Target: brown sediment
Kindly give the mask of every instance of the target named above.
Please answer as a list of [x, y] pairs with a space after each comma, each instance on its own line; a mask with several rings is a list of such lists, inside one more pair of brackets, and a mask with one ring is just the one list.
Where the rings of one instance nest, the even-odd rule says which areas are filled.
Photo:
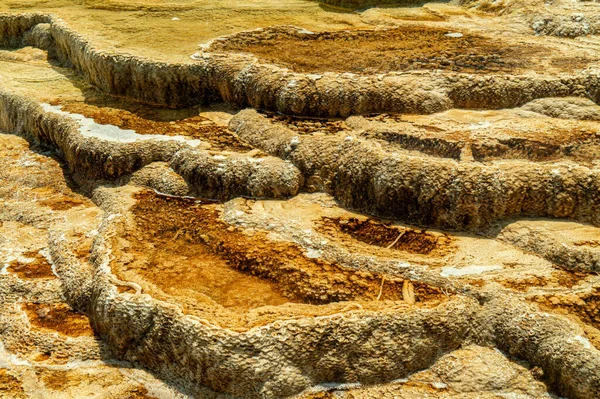
[[81, 205], [85, 203], [85, 201], [78, 198], [60, 197], [62, 198], [55, 198], [39, 201], [40, 205], [49, 207], [53, 210], [67, 210]]
[[62, 304], [24, 303], [22, 306], [23, 310], [27, 313], [30, 323], [34, 326], [38, 328], [56, 331], [62, 334], [73, 337], [88, 336], [93, 336], [94, 334], [87, 317], [74, 311], [67, 304]]
[[[363, 271], [352, 271], [325, 260], [308, 258], [301, 248], [291, 243], [270, 240], [265, 233], [257, 231], [249, 235], [220, 221], [215, 208], [200, 201], [161, 196], [153, 192], [143, 192], [135, 196], [137, 201], [131, 210], [135, 216], [136, 229], [127, 231], [124, 237], [128, 242], [112, 263], [112, 269], [119, 279], [138, 283], [158, 298], [175, 302], [183, 306], [184, 312], [206, 318], [214, 318], [215, 322], [238, 329], [282, 318], [335, 313], [343, 309], [378, 309], [387, 306], [405, 306], [403, 291], [404, 279]], [[416, 302], [429, 306], [444, 300], [445, 296], [440, 289], [418, 282], [413, 282]], [[244, 314], [251, 310], [258, 311], [250, 318]], [[227, 308], [226, 314], [213, 308]], [[120, 292], [131, 292], [131, 289], [120, 288]]]
[[[19, 195], [5, 194], [1, 218], [25, 231], [34, 224], [41, 232], [29, 249], [46, 242], [61, 283], [5, 278], [0, 285], [27, 314], [25, 339], [93, 342], [85, 319], [60, 302], [64, 296], [74, 308], [85, 311], [99, 335], [118, 358], [138, 362], [164, 377], [195, 386], [203, 384], [230, 396], [256, 398], [289, 397], [318, 384], [334, 382], [387, 383], [431, 367], [441, 356], [471, 342], [500, 349], [540, 370], [549, 386], [565, 397], [588, 399], [600, 390], [600, 359], [584, 338], [597, 345], [598, 294], [594, 274], [599, 264], [593, 232], [569, 246], [521, 227], [508, 242], [522, 249], [511, 248], [489, 235], [456, 235], [394, 224], [336, 208], [333, 197], [314, 195], [321, 205], [312, 216], [291, 220], [307, 207], [267, 218], [264, 210], [295, 206], [293, 200], [281, 200], [276, 207], [241, 199], [225, 204], [162, 195], [128, 186], [131, 182], [178, 195], [202, 195], [223, 200], [241, 196], [285, 198], [304, 190], [329, 192], [343, 206], [420, 225], [487, 233], [508, 219], [539, 216], [571, 219], [598, 225], [597, 138], [577, 123], [551, 132], [542, 124], [523, 132], [509, 123], [501, 129], [469, 127], [465, 114], [461, 129], [449, 130], [442, 118], [462, 117], [448, 110], [432, 127], [423, 122], [407, 123], [393, 130], [362, 129], [358, 120], [305, 119], [268, 115], [274, 123], [264, 123], [248, 110], [235, 117], [229, 131], [186, 109], [182, 118], [163, 119], [112, 107], [67, 102], [64, 109], [143, 134], [181, 135], [209, 142], [216, 151], [159, 143], [109, 143], [80, 135], [71, 120], [44, 112], [31, 102], [0, 92], [1, 127], [57, 151], [103, 212], [98, 211], [78, 233], [70, 234], [86, 202], [63, 197], [45, 198], [44, 190], [31, 191], [31, 210]], [[476, 108], [515, 106], [541, 96], [576, 95], [598, 100], [598, 77], [593, 72], [576, 74], [567, 69], [587, 66], [590, 59], [582, 56], [580, 64], [540, 54], [532, 39], [511, 47], [465, 31], [462, 37], [448, 37], [446, 29], [417, 27], [311, 34], [292, 27], [235, 35], [213, 44], [215, 49], [230, 42], [253, 46], [281, 44], [287, 56], [262, 48], [273, 63], [316, 72], [335, 67], [342, 73], [302, 74], [258, 62], [251, 55], [200, 53], [188, 64], [171, 64], [101, 51], [58, 19], [23, 17], [12, 28], [0, 17], [0, 41], [13, 46], [34, 44], [79, 71], [101, 90], [150, 103], [178, 107], [219, 100], [303, 115], [332, 117], [366, 112], [435, 112], [458, 106]], [[596, 118], [594, 104], [551, 107], [541, 102], [513, 114]], [[29, 360], [67, 359], [69, 350], [51, 351], [59, 344], [37, 345]], [[493, 267], [494, 272], [460, 277], [438, 270], [447, 261], [449, 268]], [[46, 379], [49, 390], [76, 381], [60, 371]], [[428, 394], [444, 390], [414, 380], [406, 385]], [[13, 328], [10, 309], [2, 307], [1, 327]], [[395, 115], [369, 118], [384, 123], [405, 121]], [[147, 389], [130, 389], [128, 396], [148, 396]], [[328, 46], [336, 64], [320, 59]], [[232, 154], [221, 150], [244, 150], [257, 147], [251, 154]], [[9, 272], [20, 273], [25, 265], [10, 265]], [[20, 158], [21, 170], [37, 165]], [[305, 42], [314, 45], [315, 55], [306, 53]], [[537, 306], [528, 306], [529, 297], [540, 298]], [[465, 380], [469, 384], [480, 380], [478, 375]], [[491, 115], [477, 110], [483, 120]], [[62, 335], [84, 337], [75, 341]]]
[[[150, 395], [148, 389], [138, 382], [126, 388], [122, 386], [123, 375], [112, 376], [113, 371], [109, 368], [105, 366], [106, 370], [101, 367], [91, 373], [84, 368], [80, 372], [77, 368], [68, 370], [42, 369], [36, 372], [38, 378], [45, 388], [54, 393], [74, 391], [77, 396], [83, 395], [87, 396], [92, 394], [87, 391], [90, 378], [98, 379], [100, 384], [107, 384], [107, 386], [101, 386], [102, 391], [106, 391], [110, 392], [116, 389], [113, 385], [121, 385], [116, 390], [114, 398], [135, 399], [156, 399], [156, 396]], [[112, 385], [111, 383], [111, 377], [113, 380]], [[114, 372], [119, 373], [116, 369]]]
[[[530, 289], [534, 287], [542, 287], [548, 285], [548, 280], [545, 278], [537, 276], [531, 276], [517, 281], [511, 280], [503, 280], [497, 281], [503, 286], [512, 290], [520, 292], [526, 292]], [[475, 282], [471, 282], [472, 285]]]
[[328, 72], [345, 72], [371, 74], [384, 72], [426, 69], [433, 69], [472, 73], [514, 73], [525, 68], [531, 68], [531, 63], [541, 55], [544, 50], [534, 46], [517, 46], [505, 47], [495, 40], [467, 33], [457, 38], [447, 36], [448, 30], [419, 26], [408, 26], [385, 30], [357, 30], [308, 34], [293, 34], [289, 32], [252, 32], [245, 34], [231, 35], [227, 40], [213, 42], [211, 51], [241, 52], [253, 54], [263, 61], [290, 68], [295, 71], [311, 73]]
[[7, 271], [14, 273], [21, 278], [56, 278], [52, 270], [52, 266], [48, 261], [45, 256], [36, 251], [23, 253], [23, 257], [34, 259], [30, 262], [21, 262], [17, 260], [12, 261], [8, 266]]
[[53, 390], [62, 390], [69, 386], [75, 386], [79, 385], [82, 381], [74, 381], [69, 379], [69, 371], [55, 370], [56, 371], [47, 372], [42, 375], [42, 379], [46, 387]]
[[323, 221], [325, 225], [329, 225], [361, 242], [372, 245], [389, 249], [400, 250], [412, 253], [428, 255], [434, 253], [447, 252], [452, 244], [452, 238], [447, 235], [440, 234], [436, 235], [428, 233], [424, 230], [417, 230], [409, 228], [399, 228], [391, 226], [387, 223], [373, 219], [362, 220], [355, 218], [351, 218], [346, 220], [325, 218]]
[[557, 280], [558, 284], [563, 287], [572, 288], [588, 277], [589, 273], [577, 271], [565, 270], [560, 270], [553, 273], [553, 278]]
[[280, 123], [297, 132], [300, 134], [312, 134], [317, 133], [330, 134], [334, 134], [348, 129], [348, 127], [343, 119], [308, 118], [298, 117], [287, 115], [283, 115], [270, 112], [265, 112], [265, 115], [271, 119], [274, 123]]

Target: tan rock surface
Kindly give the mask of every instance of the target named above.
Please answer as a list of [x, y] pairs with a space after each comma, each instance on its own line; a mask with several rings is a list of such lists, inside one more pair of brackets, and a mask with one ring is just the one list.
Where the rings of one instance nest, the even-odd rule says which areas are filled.
[[600, 49], [598, 3], [558, 0], [550, 4], [517, 0], [414, 4], [405, 2], [268, 0], [148, 1], [0, 0], [0, 101], [0, 398], [422, 398], [455, 399], [543, 398], [596, 399], [600, 394]]

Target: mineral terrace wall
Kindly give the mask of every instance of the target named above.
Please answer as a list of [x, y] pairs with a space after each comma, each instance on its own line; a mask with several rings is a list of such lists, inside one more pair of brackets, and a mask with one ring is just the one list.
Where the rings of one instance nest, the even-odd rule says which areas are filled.
[[[61, 358], [51, 351], [76, 352], [65, 368], [107, 355], [145, 368], [189, 396], [258, 398], [327, 397], [333, 391], [370, 397], [364, 392], [392, 385], [398, 390], [423, 389], [439, 398], [511, 396], [526, 386], [539, 397], [599, 398], [600, 389], [600, 265], [600, 171], [598, 161], [599, 74], [592, 68], [570, 72], [567, 68], [491, 74], [409, 70], [372, 74], [295, 72], [251, 54], [227, 49], [227, 45], [283, 38], [300, 42], [307, 31], [287, 26], [237, 33], [205, 45], [188, 63], [170, 63], [104, 51], [52, 14], [33, 13], [0, 15], [0, 45], [12, 48], [32, 46], [46, 51], [51, 60], [76, 71], [98, 91], [97, 96], [130, 105], [134, 112], [77, 101], [42, 104], [7, 90], [0, 91], [1, 156], [7, 161], [0, 172], [0, 254], [4, 257], [0, 274], [0, 358], [13, 368], [47, 369]], [[241, 108], [206, 120], [195, 107], [190, 122], [160, 120], [161, 107], [197, 106], [219, 101]], [[454, 378], [436, 369], [470, 353], [495, 362], [471, 376]], [[48, 321], [57, 308], [79, 323], [84, 339], [68, 338]], [[483, 381], [498, 363], [510, 382]], [[217, 128], [214, 136], [199, 134], [202, 122]], [[25, 387], [22, 376], [10, 368], [10, 380]], [[414, 382], [423, 372], [446, 377]], [[373, 30], [352, 33], [358, 41]], [[95, 333], [105, 347], [91, 345]], [[226, 135], [236, 145], [222, 145]], [[103, 117], [116, 125], [95, 122]]]

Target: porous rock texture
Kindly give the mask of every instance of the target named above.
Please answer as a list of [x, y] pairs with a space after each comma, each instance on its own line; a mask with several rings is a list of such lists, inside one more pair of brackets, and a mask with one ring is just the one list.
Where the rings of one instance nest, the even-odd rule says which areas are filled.
[[240, 155], [219, 158], [211, 155], [206, 151], [192, 149], [188, 144], [174, 141], [162, 141], [146, 140], [129, 143], [112, 142], [82, 135], [76, 123], [68, 118], [43, 111], [39, 105], [27, 99], [7, 93], [0, 93], [0, 121], [2, 129], [24, 136], [32, 142], [60, 152], [71, 170], [88, 178], [105, 179], [113, 179], [133, 172], [153, 162], [170, 162], [173, 169], [184, 177], [198, 194], [211, 198], [225, 199], [240, 195], [267, 197], [289, 196], [297, 193], [302, 181], [299, 173], [293, 166], [273, 158], [253, 158]]
[[[125, 54], [113, 54], [96, 49], [91, 42], [69, 27], [63, 20], [41, 14], [4, 15], [0, 16], [3, 33], [2, 43], [13, 46], [23, 43], [24, 36], [31, 37], [37, 36], [33, 31], [25, 35], [26, 31], [35, 27], [38, 21], [48, 23], [53, 42], [49, 50], [50, 54], [64, 64], [82, 73], [88, 81], [105, 92], [134, 98], [151, 104], [174, 107], [199, 104], [221, 99], [236, 105], [268, 109], [290, 114], [334, 117], [380, 112], [433, 113], [456, 107], [467, 108], [498, 108], [519, 106], [538, 98], [547, 97], [583, 96], [597, 102], [599, 94], [599, 76], [592, 70], [558, 75], [494, 75], [484, 76], [456, 73], [428, 76], [392, 72], [375, 76], [329, 73], [318, 75], [294, 72], [284, 68], [258, 62], [256, 58], [248, 54], [200, 52], [193, 56], [195, 62], [176, 64], [157, 62]], [[48, 37], [39, 40], [47, 48]], [[36, 31], [47, 29], [39, 26]]]
[[[546, 61], [487, 71], [458, 72], [445, 65], [448, 58], [410, 61], [424, 69], [390, 70], [375, 75], [325, 71], [297, 72], [227, 45], [284, 41], [339, 40], [340, 32], [319, 34], [289, 26], [241, 32], [208, 43], [186, 63], [170, 63], [102, 50], [54, 14], [31, 13], [0, 16], [0, 43], [13, 49], [29, 45], [46, 51], [55, 68], [69, 68], [92, 85], [80, 100], [58, 98], [51, 106], [3, 89], [0, 93], [0, 179], [0, 393], [16, 397], [67, 397], [99, 393], [114, 397], [282, 398], [383, 397], [418, 398], [600, 398], [600, 287], [598, 250], [600, 246], [600, 177], [597, 128], [598, 76], [591, 58], [577, 71], [570, 65], [578, 56], [593, 53], [583, 44], [568, 58], [552, 53]], [[529, 8], [517, 1], [483, 2], [462, 5], [498, 13], [513, 23]], [[161, 108], [206, 104], [222, 100], [247, 110], [222, 112], [191, 108], [185, 123]], [[454, 40], [463, 37], [448, 20], [434, 33]], [[373, 29], [348, 33], [348, 38], [368, 41]], [[517, 39], [532, 44], [530, 25]], [[10, 62], [34, 62], [16, 54]], [[558, 40], [546, 49], [565, 50]], [[541, 50], [523, 46], [524, 56]], [[201, 125], [214, 128], [211, 134], [202, 133]], [[426, 36], [429, 27], [415, 30]], [[488, 40], [474, 34], [469, 40]]]
[[600, 107], [595, 103], [579, 98], [547, 98], [533, 101], [521, 107], [525, 110], [535, 112], [555, 118], [567, 119], [590, 120], [600, 120]]
[[402, 218], [405, 222], [457, 229], [476, 229], [486, 227], [499, 220], [522, 216], [570, 218], [599, 225], [600, 170], [567, 163], [540, 165], [516, 161], [493, 164], [462, 163], [450, 160], [391, 152], [360, 138], [338, 136], [319, 139], [297, 136], [289, 129], [271, 126], [267, 120], [251, 109], [240, 113], [231, 120], [230, 126], [240, 137], [268, 153], [291, 161], [302, 171], [307, 181], [316, 180], [345, 206], [387, 217]]

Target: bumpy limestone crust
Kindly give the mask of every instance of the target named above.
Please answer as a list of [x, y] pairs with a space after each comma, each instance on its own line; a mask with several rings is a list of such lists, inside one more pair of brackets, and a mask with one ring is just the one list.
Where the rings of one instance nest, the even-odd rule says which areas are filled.
[[195, 190], [165, 162], [155, 162], [144, 167], [130, 175], [126, 175], [119, 181], [120, 185], [130, 184], [139, 186], [150, 187], [162, 193], [178, 196], [191, 196]]
[[[550, 228], [545, 228], [544, 224], [539, 225], [535, 223], [527, 222], [517, 222], [507, 226], [501, 231], [500, 238], [521, 248], [540, 254], [555, 263], [572, 270], [579, 270], [587, 272], [596, 272], [600, 271], [600, 249], [597, 242], [592, 241], [588, 242], [574, 242], [563, 234], [558, 234]], [[598, 233], [595, 229], [587, 228], [594, 234]], [[544, 222], [551, 225], [551, 222]], [[598, 234], [595, 238], [600, 237]]]
[[[91, 43], [58, 19], [39, 14], [3, 14], [0, 19], [0, 25], [5, 32], [3, 43], [14, 45], [21, 43], [24, 30], [33, 28], [37, 22], [50, 23], [50, 31], [54, 41], [51, 53], [62, 62], [71, 66], [83, 74], [88, 81], [107, 93], [126, 96], [152, 104], [175, 107], [205, 103], [221, 99], [236, 105], [275, 110], [289, 114], [323, 116], [343, 116], [381, 112], [434, 113], [455, 107], [470, 108], [503, 108], [519, 106], [538, 98], [549, 97], [584, 96], [598, 103], [600, 95], [600, 81], [597, 75], [588, 71], [566, 76], [520, 76], [502, 75], [480, 76], [450, 73], [435, 77], [410, 74], [389, 73], [375, 76], [359, 76], [351, 74], [326, 73], [317, 77], [309, 74], [295, 73], [283, 68], [258, 63], [255, 57], [246, 55], [203, 53], [195, 56], [196, 62], [181, 64], [160, 63], [128, 55], [112, 54], [94, 48]], [[13, 24], [21, 28], [15, 30]]]
[[17, 16], [9, 14], [4, 14], [0, 16], [0, 43], [4, 46], [17, 47], [22, 45], [23, 37], [28, 30], [39, 24], [47, 24], [51, 22], [52, 16], [34, 13], [28, 13]]
[[500, 162], [489, 164], [465, 163], [435, 158], [419, 157], [388, 152], [364, 140], [351, 137], [334, 136], [323, 138], [299, 137], [286, 128], [272, 125], [255, 111], [245, 110], [231, 119], [230, 128], [246, 141], [272, 155], [291, 160], [302, 172], [308, 181], [317, 180], [345, 206], [384, 216], [400, 218], [408, 222], [457, 229], [482, 229], [502, 219], [527, 216], [570, 218], [599, 225], [600, 171], [571, 163], [537, 165], [518, 161]]
[[58, 150], [72, 171], [90, 178], [113, 179], [136, 171], [144, 166], [154, 162], [171, 162], [171, 166], [184, 177], [197, 193], [209, 197], [223, 199], [241, 195], [260, 197], [284, 197], [296, 194], [302, 183], [301, 175], [294, 166], [275, 158], [253, 158], [238, 154], [220, 159], [214, 157], [204, 150], [196, 150], [181, 142], [148, 140], [131, 143], [111, 142], [95, 138], [85, 137], [79, 133], [77, 124], [73, 121], [61, 116], [45, 112], [34, 102], [5, 92], [0, 92], [0, 128], [14, 132], [27, 138], [33, 142]]
[[482, 313], [482, 322], [492, 330], [496, 346], [511, 355], [517, 355], [528, 360], [531, 364], [539, 366], [543, 369], [545, 378], [552, 387], [560, 388], [562, 394], [570, 397], [579, 398], [594, 397], [600, 390], [600, 376], [597, 371], [600, 366], [600, 359], [598, 350], [594, 348], [586, 348], [585, 344], [575, 339], [582, 331], [566, 320], [558, 317], [551, 317], [538, 311], [533, 307], [524, 304], [517, 299], [498, 296], [485, 305], [485, 309]]
[[[483, 307], [473, 298], [457, 296], [433, 309], [411, 309], [407, 311], [371, 312], [351, 311], [344, 315], [284, 321], [251, 330], [245, 333], [237, 333], [214, 326], [209, 321], [183, 315], [177, 307], [155, 300], [144, 294], [120, 293], [108, 267], [111, 254], [111, 237], [119, 233], [128, 219], [127, 213], [134, 200], [125, 196], [114, 196], [107, 188], [95, 191], [94, 200], [110, 211], [104, 217], [90, 253], [90, 265], [74, 257], [70, 242], [62, 234], [52, 233], [49, 242], [50, 254], [70, 304], [86, 311], [93, 325], [119, 357], [139, 362], [169, 378], [190, 385], [205, 384], [216, 390], [243, 397], [286, 397], [319, 383], [330, 381], [356, 381], [372, 383], [392, 380], [432, 365], [441, 354], [473, 341], [486, 345], [500, 341], [515, 342], [513, 354], [543, 368], [555, 386], [575, 398], [587, 398], [599, 385], [596, 369], [598, 358], [596, 349], [584, 345], [574, 338], [582, 332], [557, 316], [543, 316], [518, 301], [492, 295]], [[555, 345], [567, 351], [561, 361], [553, 357]], [[537, 340], [527, 345], [519, 345], [529, 341], [532, 328]], [[577, 369], [578, 377], [572, 379], [561, 376], [574, 374]], [[525, 325], [510, 323], [523, 318]], [[536, 348], [551, 348], [541, 354]]]
[[[48, 239], [50, 235], [70, 252], [83, 259], [92, 241], [90, 233], [97, 225], [101, 212], [91, 201], [75, 192], [67, 185], [59, 162], [30, 148], [25, 140], [17, 136], [1, 133], [0, 138], [2, 158], [0, 197], [0, 339], [0, 398], [18, 398], [45, 397], [68, 399], [101, 395], [107, 398], [159, 397], [184, 398], [147, 372], [115, 359], [108, 351], [106, 345], [96, 337], [86, 317], [71, 310], [65, 301], [63, 293], [64, 284], [70, 284], [69, 271], [53, 263]], [[45, 273], [26, 273], [34, 270], [38, 263]], [[82, 272], [87, 262], [74, 263]], [[6, 268], [7, 263], [19, 264], [20, 270], [16, 266]]]
[[600, 120], [600, 106], [593, 102], [582, 98], [547, 98], [535, 100], [525, 105], [521, 109], [538, 113], [555, 118], [585, 120], [592, 120], [596, 121]]
[[149, 141], [134, 143], [120, 143], [110, 142], [94, 138], [85, 137], [79, 133], [77, 123], [64, 117], [44, 112], [39, 105], [32, 101], [3, 91], [0, 95], [0, 120], [2, 129], [16, 133], [34, 142], [59, 151], [72, 170], [96, 178], [112, 178], [131, 172], [151, 162], [168, 160], [170, 155], [182, 147], [182, 143], [160, 143]]
[[221, 199], [228, 199], [240, 196], [246, 196], [274, 198], [283, 198], [297, 194], [302, 184], [302, 177], [297, 168], [274, 157], [256, 158], [236, 154], [226, 155], [211, 155], [205, 151], [190, 148], [179, 150], [171, 160], [171, 167], [187, 181], [195, 190], [206, 198]]
[[[366, 383], [380, 382], [404, 376], [411, 370], [426, 367], [434, 362], [441, 350], [455, 348], [466, 339], [486, 344], [492, 342], [513, 354], [543, 368], [552, 384], [576, 398], [584, 398], [597, 391], [600, 377], [596, 372], [599, 359], [596, 349], [587, 347], [573, 338], [581, 332], [565, 321], [553, 316], [544, 316], [517, 300], [492, 296], [482, 309], [474, 301], [459, 297], [430, 310], [416, 310], [405, 313], [385, 313], [353, 312], [353, 316], [309, 319], [281, 322], [244, 333], [232, 333], [188, 316], [184, 316], [172, 306], [157, 302], [146, 295], [117, 294], [103, 266], [110, 250], [102, 236], [119, 226], [106, 222], [94, 249], [97, 272], [93, 283], [94, 301], [89, 311], [95, 327], [120, 356], [139, 362], [181, 381], [203, 383], [217, 390], [236, 395], [249, 396], [248, 392], [256, 392], [250, 397], [279, 397], [291, 395], [320, 382], [332, 381], [360, 381]], [[379, 331], [372, 347], [366, 339], [374, 328]], [[560, 357], [556, 356], [556, 346], [560, 346]], [[357, 346], [356, 342], [365, 342], [365, 346]]]
[[[594, 397], [600, 389], [599, 352], [584, 339], [580, 328], [563, 318], [545, 314], [515, 298], [461, 287], [463, 293], [432, 309], [414, 308], [381, 312], [353, 311], [341, 315], [276, 322], [241, 334], [217, 327], [209, 321], [184, 315], [177, 306], [156, 300], [143, 293], [132, 283], [116, 281], [110, 269], [112, 237], [122, 233], [133, 198], [113, 195], [107, 188], [94, 191], [94, 200], [107, 210], [91, 250], [89, 263], [75, 256], [74, 237], [59, 231], [50, 231], [49, 250], [69, 303], [89, 313], [95, 328], [120, 357], [136, 361], [175, 381], [190, 385], [206, 384], [216, 390], [243, 397], [280, 397], [292, 395], [316, 384], [333, 381], [385, 382], [431, 366], [444, 353], [473, 342], [496, 346], [543, 369], [549, 383], [559, 392], [577, 399]], [[173, 144], [173, 148], [146, 143], [141, 147], [81, 138], [74, 123], [42, 112], [36, 106], [9, 95], [0, 95], [2, 126], [60, 151], [72, 169], [96, 178], [115, 178], [148, 184], [177, 196], [198, 192], [219, 198], [243, 195], [285, 196], [295, 194], [306, 176], [306, 187], [332, 192], [346, 204], [374, 212], [406, 212], [410, 221], [477, 230], [499, 219], [524, 214], [559, 216], [598, 223], [597, 170], [571, 164], [533, 166], [518, 162], [483, 165], [394, 154], [374, 144], [341, 136], [324, 139], [300, 138], [287, 129], [274, 128], [257, 117], [244, 112], [231, 125], [251, 143], [280, 158], [289, 158], [302, 172], [278, 159], [203, 152]], [[534, 78], [510, 79], [499, 85], [495, 79], [465, 77], [461, 83], [444, 78], [416, 83], [425, 89], [415, 95], [407, 78], [386, 76], [377, 84], [373, 77], [329, 76], [319, 80], [277, 69], [282, 82], [267, 81], [271, 67], [257, 65], [244, 71], [247, 59], [240, 56], [233, 67], [229, 58], [208, 54], [202, 65], [214, 73], [220, 95], [235, 102], [312, 114], [334, 115], [386, 108], [430, 112], [461, 103], [468, 107], [520, 103], [543, 93], [586, 95], [597, 99], [598, 91], [585, 80], [569, 78], [540, 82]], [[103, 89], [153, 102], [207, 100], [194, 78], [168, 64], [159, 64], [96, 52], [84, 41], [72, 44], [77, 35], [55, 19], [49, 28], [56, 46], [54, 50], [65, 61], [70, 60]], [[47, 47], [48, 27], [36, 25], [22, 38]], [[397, 103], [382, 100], [387, 82], [402, 88]], [[37, 220], [41, 213], [20, 214], [19, 209], [6, 207], [20, 220]], [[443, 86], [448, 82], [454, 84], [451, 98], [437, 91], [436, 84]], [[378, 85], [378, 93], [353, 87], [357, 82]], [[165, 79], [165, 83], [153, 93], [144, 88]], [[133, 88], [123, 88], [123, 82], [135, 75]], [[173, 173], [164, 181], [157, 182], [157, 174]], [[504, 96], [490, 97], [497, 90], [509, 89]], [[96, 64], [111, 71], [108, 75], [95, 69]], [[124, 285], [137, 293], [119, 293]], [[320, 100], [308, 103], [302, 93]], [[182, 98], [169, 92], [184, 89]], [[36, 287], [35, 295], [44, 293], [42, 287]], [[260, 79], [252, 76], [255, 70], [261, 72]], [[190, 68], [202, 75], [205, 70]]]
[[374, 5], [396, 5], [405, 6], [416, 5], [421, 4], [421, 1], [415, 0], [351, 0], [322, 0], [322, 2], [329, 5], [338, 7], [351, 8], [356, 8], [369, 6]]
[[51, 31], [51, 25], [48, 23], [38, 23], [24, 33], [23, 36], [22, 44], [26, 46], [32, 46], [43, 50], [50, 51], [54, 43]]
[[73, 271], [83, 269], [69, 266], [68, 258], [58, 250], [54, 253], [63, 271], [70, 270], [71, 276], [66, 282], [69, 292], [80, 292], [79, 302], [87, 311], [95, 328], [119, 356], [145, 365], [172, 379], [189, 384], [203, 383], [218, 391], [246, 397], [282, 397], [291, 395], [321, 382], [340, 381], [371, 383], [387, 381], [407, 375], [410, 371], [425, 368], [432, 364], [442, 352], [453, 349], [466, 342], [497, 345], [514, 355], [542, 368], [553, 385], [574, 398], [586, 398], [598, 388], [600, 377], [596, 372], [599, 359], [596, 348], [586, 346], [574, 338], [582, 334], [580, 329], [558, 317], [541, 314], [518, 300], [491, 293], [482, 297], [483, 307], [472, 299], [459, 296], [433, 309], [416, 309], [405, 312], [350, 312], [346, 315], [279, 322], [242, 333], [236, 333], [211, 325], [210, 321], [185, 316], [175, 306], [157, 301], [146, 295], [118, 293], [107, 266], [111, 252], [110, 237], [118, 233], [127, 221], [127, 202], [105, 190], [97, 192], [96, 199], [107, 209], [120, 213], [105, 218], [92, 250], [93, 275]]
[[598, 34], [600, 31], [600, 17], [594, 15], [590, 16], [586, 16], [582, 14], [574, 13], [570, 15], [561, 15], [543, 14], [535, 16], [532, 20], [531, 26], [535, 33], [539, 34], [566, 37], [573, 38], [581, 36]]
[[[97, 267], [92, 287], [94, 300], [87, 305], [93, 325], [119, 356], [139, 362], [153, 369], [188, 383], [201, 383], [219, 391], [245, 397], [285, 397], [301, 391], [316, 383], [342, 379], [375, 382], [406, 375], [411, 371], [427, 366], [435, 360], [440, 352], [456, 348], [466, 332], [474, 301], [464, 298], [458, 298], [434, 309], [384, 314], [370, 314], [286, 321], [240, 333], [236, 333], [213, 326], [196, 318], [185, 316], [173, 306], [156, 301], [145, 295], [117, 294], [103, 263], [109, 255], [109, 243], [102, 236], [120, 227], [107, 221], [96, 243], [92, 257]], [[374, 328], [386, 330], [388, 344], [362, 348], [353, 344], [358, 341], [367, 341]], [[353, 359], [361, 359], [363, 350], [369, 350], [369, 359], [358, 363]], [[414, 359], [409, 364], [405, 359]]]
[[333, 399], [341, 396], [350, 399], [419, 399], [429, 397], [433, 397], [441, 399], [493, 399], [509, 397], [517, 397], [521, 399], [550, 399], [551, 397], [543, 383], [535, 380], [531, 372], [524, 367], [512, 362], [499, 351], [490, 348], [474, 345], [470, 345], [444, 355], [429, 369], [413, 374], [409, 378], [375, 386], [335, 386], [316, 389], [301, 396], [302, 399]]

